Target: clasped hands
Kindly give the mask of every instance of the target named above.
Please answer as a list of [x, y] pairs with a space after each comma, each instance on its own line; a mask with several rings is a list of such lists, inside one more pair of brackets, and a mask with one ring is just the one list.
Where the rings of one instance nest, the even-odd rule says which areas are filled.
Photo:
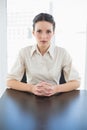
[[45, 82], [41, 82], [36, 85], [32, 85], [31, 88], [31, 92], [36, 95], [41, 96], [51, 96], [55, 94], [56, 92], [56, 87], [57, 89], [56, 85], [53, 85], [49, 83]]

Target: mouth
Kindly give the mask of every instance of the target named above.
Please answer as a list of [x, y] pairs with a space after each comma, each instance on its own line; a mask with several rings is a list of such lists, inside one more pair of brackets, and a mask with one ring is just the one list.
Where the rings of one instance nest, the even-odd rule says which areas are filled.
[[44, 44], [48, 42], [46, 41], [39, 41]]

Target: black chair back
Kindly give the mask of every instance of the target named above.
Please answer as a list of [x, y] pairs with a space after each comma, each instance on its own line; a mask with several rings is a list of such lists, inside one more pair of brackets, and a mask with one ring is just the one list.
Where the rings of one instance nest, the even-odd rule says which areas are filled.
[[67, 83], [66, 82], [64, 76], [63, 70], [62, 70], [60, 79], [59, 84]]
[[27, 81], [26, 72], [25, 72], [21, 81], [22, 82], [27, 83]]

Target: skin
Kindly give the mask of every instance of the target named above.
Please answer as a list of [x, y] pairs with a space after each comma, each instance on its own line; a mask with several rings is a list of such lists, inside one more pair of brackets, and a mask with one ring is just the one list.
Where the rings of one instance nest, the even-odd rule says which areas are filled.
[[[41, 81], [40, 83], [36, 84], [37, 85], [23, 83], [13, 79], [14, 80], [11, 80], [7, 81], [7, 85], [9, 89], [10, 88], [22, 91], [30, 92], [38, 96], [48, 96], [48, 97], [53, 95], [57, 93], [71, 91], [76, 89], [80, 86], [80, 82], [76, 80], [73, 80], [69, 82], [63, 84], [57, 85], [53, 85], [46, 82]], [[43, 56], [49, 47], [51, 42], [51, 40], [55, 32], [53, 31], [53, 27], [52, 23], [44, 21], [40, 21], [36, 23], [33, 32], [34, 37], [36, 38], [37, 44], [38, 49]]]
[[44, 21], [40, 22], [38, 22], [35, 24], [35, 28], [33, 32], [33, 34], [35, 37], [37, 42], [38, 48], [41, 54], [44, 55], [44, 54], [47, 50], [49, 48], [51, 40], [54, 34], [53, 27], [53, 25], [51, 23]]

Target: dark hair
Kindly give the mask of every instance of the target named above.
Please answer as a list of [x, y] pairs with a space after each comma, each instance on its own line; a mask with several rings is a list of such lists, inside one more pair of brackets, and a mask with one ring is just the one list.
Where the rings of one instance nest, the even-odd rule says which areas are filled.
[[53, 24], [53, 32], [55, 29], [55, 22], [53, 16], [47, 13], [41, 13], [37, 15], [36, 15], [34, 19], [33, 20], [33, 31], [35, 28], [35, 24], [40, 21], [45, 21], [49, 22]]

